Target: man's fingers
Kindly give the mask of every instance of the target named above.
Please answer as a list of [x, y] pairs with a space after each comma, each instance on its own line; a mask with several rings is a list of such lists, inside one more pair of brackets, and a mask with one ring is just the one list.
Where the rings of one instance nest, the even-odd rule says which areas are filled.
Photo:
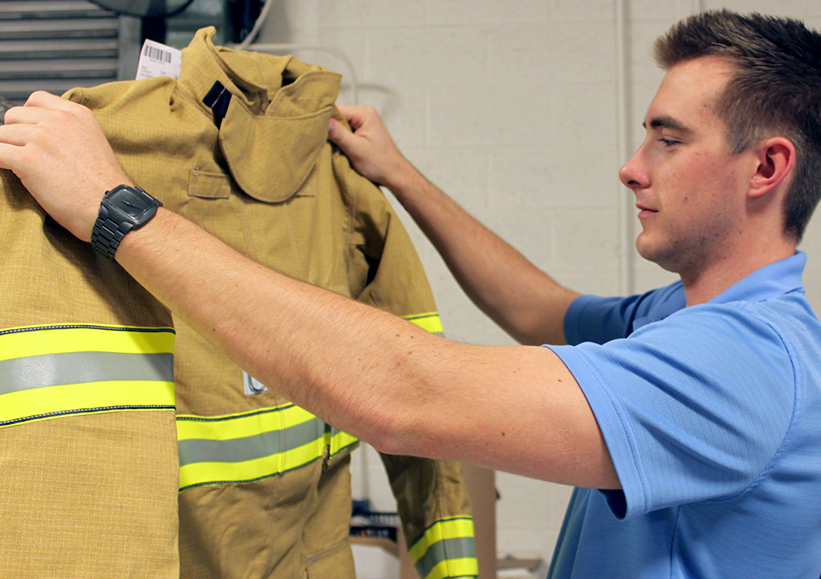
[[337, 107], [344, 118], [349, 122], [355, 116], [357, 112], [361, 107], [355, 105], [351, 105], [339, 104]]
[[338, 105], [339, 110], [348, 122], [354, 131], [356, 131], [361, 127], [370, 122], [379, 119], [378, 113], [374, 107], [354, 105]]
[[5, 112], [4, 123], [6, 127], [18, 127], [26, 125], [35, 125], [41, 122], [48, 112], [44, 109], [37, 107], [16, 106], [9, 109]]
[[349, 130], [338, 121], [332, 118], [330, 121], [328, 137], [330, 141], [338, 146], [342, 149], [345, 150], [350, 141], [353, 136]]
[[35, 107], [62, 110], [72, 110], [79, 105], [53, 94], [43, 91], [34, 91], [28, 98], [24, 106], [25, 107]]
[[360, 118], [361, 110], [364, 107], [353, 105], [338, 105], [339, 111], [354, 131], [363, 123]]
[[47, 123], [56, 127], [66, 127], [78, 121], [82, 124], [93, 122], [93, 115], [87, 107], [43, 91], [38, 91], [31, 94], [24, 105], [10, 108], [5, 114], [5, 125], [22, 124], [36, 124]]
[[17, 124], [7, 123], [0, 127], [0, 143], [17, 147], [23, 146], [31, 140], [32, 125], [28, 124]]
[[0, 169], [4, 169], [11, 170], [14, 163], [14, 159], [19, 153], [19, 147], [5, 143], [0, 140]]

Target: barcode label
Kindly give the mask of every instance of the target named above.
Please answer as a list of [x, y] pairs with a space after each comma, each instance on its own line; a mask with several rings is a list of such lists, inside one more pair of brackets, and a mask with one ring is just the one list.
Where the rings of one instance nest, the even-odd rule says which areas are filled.
[[172, 56], [170, 52], [161, 49], [147, 44], [144, 47], [143, 54], [149, 58], [155, 60], [168, 63], [172, 62]]
[[141, 51], [138, 67], [137, 80], [165, 76], [178, 79], [180, 74], [182, 59], [182, 53], [177, 49], [150, 40], [146, 40]]

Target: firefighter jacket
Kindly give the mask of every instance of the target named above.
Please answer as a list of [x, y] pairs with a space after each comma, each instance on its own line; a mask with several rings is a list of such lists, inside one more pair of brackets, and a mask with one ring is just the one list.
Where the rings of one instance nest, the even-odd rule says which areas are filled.
[[[179, 213], [265, 266], [391, 312], [435, 333], [442, 330], [425, 274], [404, 228], [379, 189], [352, 170], [346, 157], [326, 141], [330, 116], [343, 119], [334, 106], [341, 76], [295, 59], [213, 47], [213, 29], [204, 29], [184, 51], [180, 79], [158, 78], [73, 90], [66, 96], [93, 109], [127, 174], [170, 209]], [[183, 578], [308, 577], [312, 579], [355, 577], [348, 538], [351, 512], [349, 454], [358, 441], [284, 399], [274, 384], [260, 385], [176, 318], [177, 342], [175, 368], [180, 469], [180, 558]], [[477, 575], [469, 505], [458, 463], [383, 455], [414, 562], [423, 579]]]
[[0, 576], [27, 579], [47, 577], [73, 578], [174, 579], [179, 576], [177, 499], [178, 461], [174, 404], [173, 364], [174, 336], [170, 314], [118, 266], [101, 257], [46, 216], [13, 174], [0, 170], [0, 424]]

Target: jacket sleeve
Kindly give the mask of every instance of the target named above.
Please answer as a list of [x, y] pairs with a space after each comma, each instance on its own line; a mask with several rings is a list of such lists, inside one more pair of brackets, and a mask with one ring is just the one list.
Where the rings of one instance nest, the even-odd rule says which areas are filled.
[[22, 579], [49, 577], [120, 577], [137, 576], [171, 579], [179, 577], [177, 494], [178, 461], [174, 420], [173, 356], [175, 339], [170, 313], [116, 264], [103, 258], [48, 217], [10, 171], [0, 171], [0, 342], [0, 506], [4, 539], [0, 548], [0, 576]]
[[[335, 170], [350, 203], [349, 284], [356, 299], [397, 315], [432, 333], [442, 334], [442, 326], [427, 278], [407, 232], [385, 197], [377, 187], [351, 170], [346, 159], [340, 155], [335, 158]], [[478, 575], [471, 510], [460, 464], [455, 462], [382, 454], [383, 460], [398, 507], [410, 555], [421, 579], [440, 579], [460, 577], [474, 577]]]

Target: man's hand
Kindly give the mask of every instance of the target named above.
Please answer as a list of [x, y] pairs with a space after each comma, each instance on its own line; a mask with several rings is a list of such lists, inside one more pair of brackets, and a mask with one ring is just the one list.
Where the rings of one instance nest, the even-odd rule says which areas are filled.
[[334, 119], [330, 119], [329, 140], [338, 146], [348, 156], [357, 172], [374, 182], [387, 187], [396, 192], [402, 189], [402, 181], [415, 170], [398, 149], [378, 113], [371, 107], [340, 105], [339, 110], [349, 123], [354, 132], [349, 131]]
[[81, 240], [89, 241], [93, 224], [98, 214], [100, 201], [105, 191], [119, 184], [133, 184], [119, 165], [96, 119], [88, 108], [39, 90], [31, 95], [23, 107], [13, 107], [5, 113], [5, 126], [0, 126], [0, 168], [12, 170], [47, 213]]

